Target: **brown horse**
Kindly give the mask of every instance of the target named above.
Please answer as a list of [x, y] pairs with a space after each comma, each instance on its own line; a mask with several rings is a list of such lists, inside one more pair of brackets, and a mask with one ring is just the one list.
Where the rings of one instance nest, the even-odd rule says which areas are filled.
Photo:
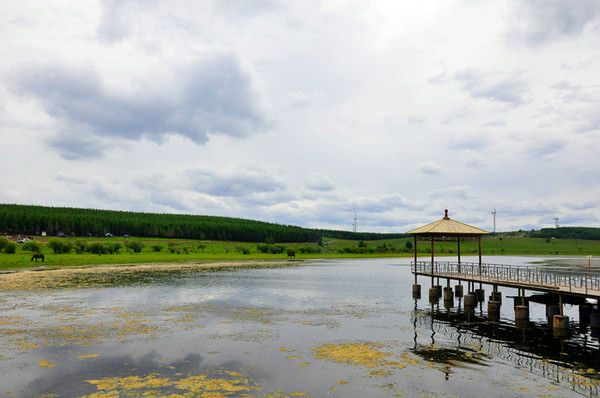
[[37, 253], [32, 256], [31, 261], [33, 261], [35, 259], [37, 263], [38, 258], [39, 259], [41, 259], [43, 263], [44, 261], [45, 256], [43, 254]]

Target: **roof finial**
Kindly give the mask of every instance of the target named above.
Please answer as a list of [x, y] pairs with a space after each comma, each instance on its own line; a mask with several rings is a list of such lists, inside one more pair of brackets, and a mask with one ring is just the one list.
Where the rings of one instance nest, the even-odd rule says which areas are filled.
[[445, 209], [445, 214], [444, 218], [445, 220], [449, 220], [450, 219], [448, 215], [448, 209]]

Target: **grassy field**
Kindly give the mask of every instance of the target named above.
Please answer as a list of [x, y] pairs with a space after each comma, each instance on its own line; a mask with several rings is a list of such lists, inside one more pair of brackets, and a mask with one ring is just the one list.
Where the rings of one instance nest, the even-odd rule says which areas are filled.
[[[47, 243], [58, 238], [40, 238], [35, 240], [41, 243], [41, 253], [45, 255], [44, 267], [57, 267], [108, 264], [172, 263], [223, 261], [276, 260], [289, 258], [286, 249], [294, 250], [296, 259], [326, 258], [387, 257], [413, 257], [413, 251], [407, 249], [407, 242], [414, 243], [412, 238], [360, 242], [347, 240], [324, 239], [324, 245], [308, 244], [275, 244], [285, 248], [281, 253], [276, 254], [260, 252], [256, 243], [142, 238], [115, 238], [62, 238], [66, 241], [75, 242], [84, 242], [88, 247], [94, 243], [111, 244], [121, 244], [120, 250], [113, 254], [96, 254], [88, 252], [77, 254], [74, 250], [64, 254], [56, 254]], [[560, 255], [573, 256], [600, 255], [600, 241], [531, 238], [508, 236], [488, 236], [483, 239], [482, 244], [483, 254], [487, 256], [494, 255]], [[24, 244], [18, 244], [15, 253], [0, 252], [0, 268], [5, 270], [41, 266], [41, 262], [29, 261], [34, 253], [23, 250]], [[456, 255], [457, 249], [456, 243], [446, 242], [435, 242], [435, 255]], [[478, 254], [478, 242], [462, 242], [460, 248], [463, 256]], [[419, 257], [429, 257], [431, 247], [430, 242], [418, 242]], [[132, 242], [140, 242], [144, 246], [140, 252], [134, 252], [131, 248]]]

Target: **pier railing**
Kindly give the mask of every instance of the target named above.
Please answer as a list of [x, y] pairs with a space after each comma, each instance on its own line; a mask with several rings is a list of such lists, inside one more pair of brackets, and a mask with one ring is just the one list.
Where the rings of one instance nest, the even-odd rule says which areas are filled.
[[547, 290], [567, 291], [578, 294], [592, 295], [596, 296], [600, 295], [600, 273], [597, 269], [591, 270], [585, 270], [581, 268], [565, 267], [539, 267], [495, 264], [464, 262], [459, 263], [443, 261], [423, 261], [411, 261], [412, 273], [420, 275], [468, 280], [479, 282], [495, 283], [515, 286], [516, 287]]

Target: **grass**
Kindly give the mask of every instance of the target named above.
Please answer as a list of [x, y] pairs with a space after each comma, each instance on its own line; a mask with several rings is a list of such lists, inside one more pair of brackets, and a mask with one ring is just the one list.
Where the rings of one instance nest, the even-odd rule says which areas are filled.
[[[170, 263], [225, 261], [250, 261], [288, 259], [287, 253], [273, 254], [259, 252], [256, 243], [240, 242], [187, 240], [148, 238], [80, 238], [68, 239], [85, 241], [88, 245], [95, 242], [108, 243], [140, 242], [144, 244], [142, 251], [138, 253], [124, 247], [116, 254], [94, 254], [87, 252], [81, 253], [55, 254], [46, 243], [56, 238], [39, 238], [45, 258], [43, 265], [47, 267], [60, 267], [107, 264]], [[483, 237], [482, 242], [482, 253], [487, 256], [492, 255], [567, 255], [571, 256], [600, 255], [600, 241], [533, 238], [495, 235]], [[326, 239], [320, 253], [299, 253], [302, 246], [320, 247], [315, 244], [296, 243], [280, 245], [296, 251], [296, 259], [326, 258], [413, 257], [413, 252], [406, 249], [407, 242], [413, 243], [413, 238], [365, 241], [367, 253], [339, 253], [345, 248], [358, 248], [358, 241]], [[0, 253], [0, 268], [5, 270], [41, 266], [41, 262], [30, 261], [32, 253], [21, 250], [23, 245], [19, 245], [15, 254]], [[457, 255], [457, 244], [452, 242], [435, 242], [435, 255]], [[478, 242], [461, 242], [461, 255], [478, 254]], [[431, 246], [429, 242], [418, 242], [419, 257], [429, 256]], [[162, 250], [157, 252], [152, 249], [158, 244]], [[244, 249], [250, 254], [243, 254]], [[382, 250], [385, 243], [386, 251]]]

